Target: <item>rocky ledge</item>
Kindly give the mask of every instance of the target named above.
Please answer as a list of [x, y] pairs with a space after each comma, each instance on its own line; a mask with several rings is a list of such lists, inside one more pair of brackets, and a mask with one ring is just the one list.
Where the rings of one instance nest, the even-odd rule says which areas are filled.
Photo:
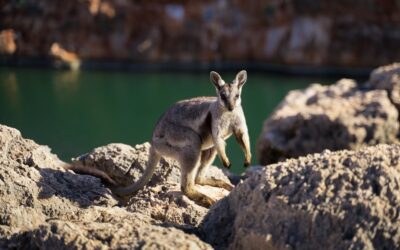
[[[357, 151], [341, 151], [333, 152], [326, 150], [321, 153], [298, 158], [263, 167], [251, 167], [245, 175], [246, 179], [237, 185], [229, 195], [223, 198], [209, 210], [197, 205], [179, 192], [179, 170], [174, 162], [164, 160], [148, 185], [127, 202], [119, 200], [101, 180], [93, 176], [77, 174], [62, 167], [64, 163], [51, 153], [49, 148], [23, 138], [18, 130], [0, 124], [0, 249], [195, 249], [320, 249], [324, 248], [347, 249], [375, 248], [380, 249], [396, 249], [400, 247], [400, 186], [400, 145], [381, 145], [364, 148]], [[141, 175], [150, 145], [146, 143], [132, 147], [122, 144], [112, 144], [99, 148], [74, 159], [87, 166], [104, 170], [118, 183], [129, 184]], [[224, 190], [210, 187], [202, 187], [210, 195], [225, 196]], [[219, 170], [213, 167], [210, 174], [219, 178], [228, 178]]]
[[[124, 248], [167, 249], [208, 249], [212, 247], [193, 234], [208, 210], [194, 203], [179, 192], [179, 170], [175, 163], [170, 161], [163, 161], [149, 184], [128, 202], [122, 205], [120, 201], [101, 180], [93, 176], [76, 174], [63, 168], [65, 164], [45, 146], [38, 145], [34, 141], [23, 138], [18, 130], [0, 124], [0, 249], [37, 249], [82, 249]], [[134, 148], [121, 144], [112, 144], [95, 149], [91, 152], [74, 159], [89, 167], [94, 167], [104, 170], [120, 184], [125, 185], [137, 180], [144, 168], [150, 146], [147, 142]], [[227, 191], [210, 187], [203, 187], [205, 193], [222, 197]], [[219, 169], [212, 168], [211, 173], [227, 179]]]

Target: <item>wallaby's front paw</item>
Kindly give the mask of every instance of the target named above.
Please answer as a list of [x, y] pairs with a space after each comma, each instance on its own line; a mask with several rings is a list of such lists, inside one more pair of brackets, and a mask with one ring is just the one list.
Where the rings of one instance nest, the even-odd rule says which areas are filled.
[[231, 166], [231, 163], [228, 161], [224, 161], [223, 163], [224, 167], [228, 168], [229, 170]]
[[225, 190], [231, 191], [234, 187], [235, 186], [229, 183], [227, 183], [225, 182], [222, 186], [222, 188], [227, 189]]
[[246, 158], [244, 162], [244, 167], [248, 167], [251, 163], [251, 155], [247, 157]]

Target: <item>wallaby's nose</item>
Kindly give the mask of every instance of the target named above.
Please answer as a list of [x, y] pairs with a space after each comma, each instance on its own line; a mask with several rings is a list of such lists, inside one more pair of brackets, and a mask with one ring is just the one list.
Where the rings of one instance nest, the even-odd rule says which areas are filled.
[[233, 109], [233, 106], [229, 105], [228, 108], [229, 111], [233, 111], [234, 107]]

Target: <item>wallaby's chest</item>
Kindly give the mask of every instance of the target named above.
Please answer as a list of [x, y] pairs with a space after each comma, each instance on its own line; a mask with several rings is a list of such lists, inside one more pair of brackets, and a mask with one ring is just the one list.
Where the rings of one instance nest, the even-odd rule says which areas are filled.
[[222, 138], [227, 139], [232, 133], [232, 125], [233, 125], [236, 118], [236, 117], [235, 113], [231, 112], [228, 112], [224, 113], [215, 119], [213, 123], [212, 130], [216, 130], [215, 132]]
[[232, 125], [235, 118], [233, 114], [229, 114], [215, 115], [210, 112], [205, 118], [203, 123], [199, 129], [199, 133], [202, 140], [202, 150], [210, 148], [214, 146], [213, 133], [226, 140], [232, 133]]

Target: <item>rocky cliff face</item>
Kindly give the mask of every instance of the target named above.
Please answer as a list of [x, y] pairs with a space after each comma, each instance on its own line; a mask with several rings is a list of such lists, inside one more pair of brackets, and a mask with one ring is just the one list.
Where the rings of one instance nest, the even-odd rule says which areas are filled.
[[[76, 66], [80, 61], [95, 60], [147, 62], [212, 62], [241, 61], [264, 62], [295, 65], [362, 66], [377, 66], [400, 59], [400, 52], [397, 47], [400, 42], [400, 4], [396, 1], [335, 1], [323, 2], [314, 0], [302, 1], [295, 0], [259, 1], [181, 1], [84, 0], [58, 1], [45, 0], [41, 1], [6, 1], [0, 4], [0, 51], [3, 59], [48, 57], [50, 54]], [[54, 53], [53, 47], [60, 48], [59, 53]]]
[[[181, 249], [211, 249], [210, 245], [203, 242], [196, 237], [177, 228], [192, 232], [208, 210], [200, 207], [180, 193], [176, 181], [180, 176], [174, 163], [163, 161], [151, 183], [135, 197], [135, 201], [127, 206], [119, 205], [121, 201], [96, 177], [76, 174], [62, 167], [63, 163], [45, 146], [41, 146], [30, 140], [23, 138], [18, 130], [0, 124], [0, 249], [38, 248], [43, 249], [75, 249], [79, 248], [94, 249], [112, 248]], [[120, 177], [121, 183], [132, 182], [144, 168], [143, 162], [147, 159], [148, 144], [139, 145], [134, 148], [121, 144], [113, 144], [97, 149], [79, 158], [89, 167], [97, 167]], [[207, 193], [219, 190], [205, 187]], [[219, 191], [222, 197], [224, 191]]]
[[398, 249], [400, 245], [400, 223], [399, 219], [400, 203], [400, 161], [400, 145], [378, 145], [355, 151], [343, 151], [331, 152], [327, 150], [320, 154], [310, 155], [267, 166], [254, 171], [247, 180], [237, 186], [230, 195], [219, 202], [209, 212], [202, 225], [205, 240], [218, 249]]
[[332, 85], [326, 86], [314, 84], [304, 90], [291, 91], [265, 122], [257, 143], [257, 154], [262, 165], [273, 163], [289, 158], [320, 152], [326, 149], [334, 150], [347, 149], [356, 149], [368, 145], [375, 145], [381, 143], [397, 143], [399, 131], [399, 80], [399, 64], [394, 64], [376, 69], [371, 75], [370, 79], [365, 85], [359, 85], [353, 80], [343, 79]]

